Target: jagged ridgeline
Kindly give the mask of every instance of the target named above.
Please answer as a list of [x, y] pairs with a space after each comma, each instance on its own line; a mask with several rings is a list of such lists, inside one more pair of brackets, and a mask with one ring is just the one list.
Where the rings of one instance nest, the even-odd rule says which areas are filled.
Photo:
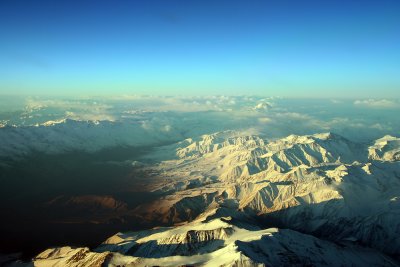
[[135, 175], [145, 175], [150, 182], [145, 189], [159, 195], [157, 199], [139, 205], [133, 211], [140, 220], [175, 226], [135, 232], [118, 233], [93, 250], [67, 247], [46, 250], [33, 260], [39, 265], [53, 263], [69, 265], [104, 263], [111, 265], [142, 266], [160, 265], [171, 266], [181, 265], [234, 266], [291, 266], [295, 265], [330, 266], [397, 266], [400, 256], [400, 138], [385, 136], [371, 143], [356, 143], [336, 134], [328, 133], [301, 136], [293, 135], [280, 139], [268, 140], [261, 136], [242, 134], [238, 132], [226, 131], [184, 140], [175, 144], [160, 147], [135, 161]]

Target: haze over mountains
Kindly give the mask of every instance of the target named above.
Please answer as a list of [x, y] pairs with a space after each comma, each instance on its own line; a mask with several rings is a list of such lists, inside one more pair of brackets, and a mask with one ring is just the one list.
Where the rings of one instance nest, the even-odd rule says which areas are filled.
[[144, 146], [179, 141], [183, 139], [225, 130], [245, 130], [250, 132], [263, 134], [270, 138], [278, 138], [292, 134], [313, 134], [319, 132], [334, 132], [350, 139], [369, 141], [388, 134], [394, 135], [398, 132], [400, 123], [395, 111], [400, 109], [400, 101], [383, 99], [351, 100], [323, 99], [296, 99], [270, 98], [251, 96], [212, 96], [194, 97], [119, 96], [121, 97], [68, 99], [56, 98], [3, 98], [1, 105], [7, 107], [11, 102], [14, 106], [0, 112], [1, 142], [0, 156], [17, 156], [31, 151], [51, 153], [75, 150], [97, 151], [107, 147], [120, 145], [135, 146]]
[[102, 98], [70, 99], [15, 99], [22, 108], [2, 112], [0, 134], [1, 206], [6, 218], [1, 221], [3, 253], [21, 252], [37, 266], [123, 265], [130, 266], [162, 265], [255, 266], [263, 265], [280, 266], [305, 265], [322, 266], [398, 266], [400, 258], [400, 119], [396, 114], [400, 108], [398, 100], [376, 99], [360, 100], [267, 98], [246, 96], [173, 97], [125, 96], [106, 100]]

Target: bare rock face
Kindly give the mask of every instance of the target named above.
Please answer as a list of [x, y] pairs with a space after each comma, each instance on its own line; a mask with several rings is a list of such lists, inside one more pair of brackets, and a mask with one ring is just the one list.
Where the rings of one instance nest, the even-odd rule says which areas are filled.
[[76, 267], [80, 266], [99, 267], [104, 266], [113, 255], [109, 252], [98, 253], [92, 252], [87, 248], [80, 248], [62, 247], [58, 248], [49, 249], [41, 253], [35, 257], [33, 261], [36, 266], [71, 266]]

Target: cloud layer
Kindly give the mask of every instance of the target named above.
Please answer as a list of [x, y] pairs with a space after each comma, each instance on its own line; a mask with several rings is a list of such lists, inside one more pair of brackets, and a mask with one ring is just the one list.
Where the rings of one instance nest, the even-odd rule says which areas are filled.
[[365, 100], [356, 100], [354, 101], [354, 105], [363, 107], [376, 108], [400, 108], [400, 104], [399, 101], [394, 100], [382, 99], [367, 99]]

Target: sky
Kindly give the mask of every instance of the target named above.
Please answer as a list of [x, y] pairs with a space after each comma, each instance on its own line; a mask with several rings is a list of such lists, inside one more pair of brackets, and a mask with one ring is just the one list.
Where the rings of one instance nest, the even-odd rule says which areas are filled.
[[172, 1], [96, 1], [92, 0], [70, 1], [36, 1], [2, 0], [0, 4], [0, 94], [5, 95], [102, 95], [125, 94], [182, 95], [240, 95], [245, 94], [302, 97], [317, 97], [400, 98], [400, 0], [361, 1], [268, 1]]

